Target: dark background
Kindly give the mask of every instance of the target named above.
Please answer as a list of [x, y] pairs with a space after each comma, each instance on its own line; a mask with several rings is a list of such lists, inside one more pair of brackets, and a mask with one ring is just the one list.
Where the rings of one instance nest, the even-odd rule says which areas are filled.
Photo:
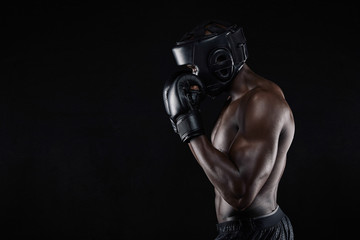
[[[256, 72], [281, 86], [294, 113], [296, 124], [295, 138], [288, 155], [288, 163], [279, 189], [278, 202], [293, 222], [296, 239], [345, 239], [344, 235], [356, 234], [360, 208], [358, 202], [359, 179], [359, 79], [360, 75], [359, 26], [359, 8], [342, 1], [317, 5], [289, 1], [285, 4], [265, 4], [236, 1], [214, 3], [182, 1], [175, 4], [169, 1], [144, 3], [130, 2], [83, 4], [79, 2], [46, 3], [33, 1], [27, 4], [8, 4], [1, 7], [1, 47], [0, 116], [0, 238], [5, 240], [9, 236], [19, 236], [24, 240], [32, 237], [52, 239], [212, 239], [216, 236], [213, 188], [188, 149], [173, 132], [163, 107], [162, 90], [164, 82], [174, 70], [175, 64], [171, 51], [174, 42], [186, 31], [202, 20], [212, 18], [222, 19], [242, 25], [248, 41], [249, 58], [248, 65]], [[209, 133], [225, 96], [220, 96], [214, 100], [208, 99], [202, 105], [206, 128]]]

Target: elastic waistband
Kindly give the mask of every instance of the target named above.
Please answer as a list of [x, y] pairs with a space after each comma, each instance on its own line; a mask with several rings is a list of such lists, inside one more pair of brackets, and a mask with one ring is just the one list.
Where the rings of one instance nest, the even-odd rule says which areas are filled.
[[261, 216], [253, 218], [246, 218], [229, 221], [217, 224], [217, 229], [219, 233], [231, 232], [232, 231], [237, 231], [244, 228], [259, 229], [261, 229], [269, 227], [275, 225], [281, 221], [281, 220], [285, 215], [283, 211], [281, 210], [279, 206], [274, 210], [274, 211], [268, 214]]

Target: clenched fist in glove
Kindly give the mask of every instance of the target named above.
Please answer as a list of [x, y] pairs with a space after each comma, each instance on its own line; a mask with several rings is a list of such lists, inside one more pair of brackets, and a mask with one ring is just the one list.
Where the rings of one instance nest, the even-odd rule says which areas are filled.
[[197, 76], [188, 71], [180, 71], [165, 83], [163, 94], [163, 98], [166, 111], [168, 115], [174, 131], [178, 134], [183, 142], [188, 142], [192, 138], [204, 134], [204, 131], [200, 115], [199, 105], [205, 96], [203, 84]]

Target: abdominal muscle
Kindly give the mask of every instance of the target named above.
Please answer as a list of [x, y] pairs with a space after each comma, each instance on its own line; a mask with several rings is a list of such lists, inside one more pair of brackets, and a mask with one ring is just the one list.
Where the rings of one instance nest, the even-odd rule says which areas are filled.
[[[239, 210], [236, 209], [226, 202], [221, 196], [219, 191], [215, 189], [215, 205], [217, 218], [219, 223], [236, 219], [236, 218], [249, 217], [256, 217], [268, 214], [275, 210], [277, 206], [277, 195], [278, 185], [284, 169], [286, 161], [286, 154], [283, 154], [279, 151], [272, 170], [272, 171], [264, 184], [252, 202], [245, 209]], [[238, 200], [241, 201], [241, 199]]]
[[277, 208], [276, 195], [277, 187], [270, 189], [264, 186], [266, 189], [262, 189], [254, 200], [247, 208], [240, 211], [235, 209], [222, 198], [219, 192], [215, 188], [215, 204], [217, 219], [219, 223], [246, 217], [256, 217], [264, 215], [270, 213]]

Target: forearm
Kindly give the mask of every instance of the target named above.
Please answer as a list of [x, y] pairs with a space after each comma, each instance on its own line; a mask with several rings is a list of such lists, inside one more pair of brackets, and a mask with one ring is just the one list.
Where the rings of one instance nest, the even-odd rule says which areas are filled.
[[224, 199], [226, 199], [229, 201], [239, 200], [244, 193], [245, 189], [243, 182], [240, 178], [240, 173], [238, 167], [230, 160], [228, 156], [215, 148], [207, 138], [205, 135], [202, 135], [193, 139], [189, 142], [189, 146], [194, 156], [204, 171], [210, 181], [216, 189], [220, 192]]

